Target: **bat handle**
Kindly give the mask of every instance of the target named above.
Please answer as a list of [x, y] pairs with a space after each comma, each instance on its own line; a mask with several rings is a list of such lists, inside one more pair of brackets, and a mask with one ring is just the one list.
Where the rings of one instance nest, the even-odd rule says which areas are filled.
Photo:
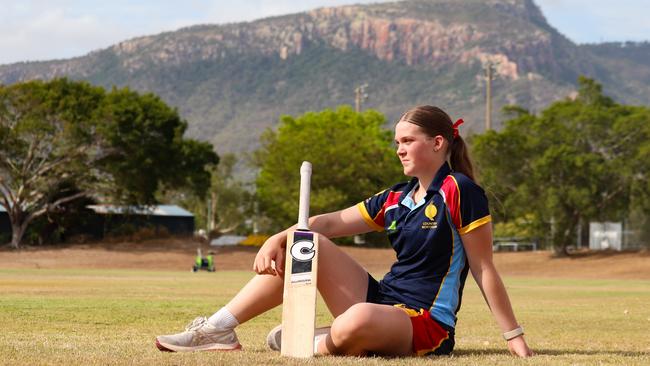
[[312, 169], [312, 163], [305, 161], [302, 164], [300, 171], [301, 175], [300, 187], [299, 210], [297, 229], [300, 230], [309, 230], [309, 225], [308, 220], [309, 216], [310, 196], [310, 185]]

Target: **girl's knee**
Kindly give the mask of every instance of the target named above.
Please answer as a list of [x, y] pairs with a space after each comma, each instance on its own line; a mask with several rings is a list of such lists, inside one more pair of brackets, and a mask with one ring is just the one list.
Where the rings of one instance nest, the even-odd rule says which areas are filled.
[[358, 339], [367, 336], [372, 330], [372, 321], [380, 321], [377, 319], [373, 319], [372, 314], [371, 304], [365, 303], [359, 303], [353, 305], [341, 315], [335, 319], [332, 325], [331, 332], [333, 339], [343, 342], [352, 339]]

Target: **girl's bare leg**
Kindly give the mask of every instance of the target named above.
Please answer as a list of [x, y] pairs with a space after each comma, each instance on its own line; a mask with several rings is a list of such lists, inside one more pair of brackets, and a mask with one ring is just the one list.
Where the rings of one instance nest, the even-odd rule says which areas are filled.
[[[319, 236], [319, 257], [318, 288], [335, 320], [329, 335], [318, 344], [318, 353], [326, 354], [364, 355], [369, 352], [388, 355], [399, 356], [412, 354], [412, 326], [408, 315], [402, 310], [393, 306], [365, 303], [368, 285], [368, 274], [364, 268], [327, 238]], [[236, 317], [240, 324], [282, 303], [283, 277], [268, 275], [255, 275], [225, 307]]]
[[283, 280], [280, 276], [266, 275], [256, 275], [249, 281], [229, 303], [225, 306], [237, 320], [241, 324], [281, 304], [283, 291]]
[[[337, 317], [353, 305], [366, 300], [368, 281], [367, 271], [363, 267], [326, 237], [319, 235], [319, 243], [318, 288], [333, 316]], [[282, 303], [283, 283], [283, 278], [279, 276], [267, 275], [255, 275], [225, 307], [235, 316], [240, 324], [245, 322], [273, 308]]]
[[381, 355], [404, 356], [413, 354], [412, 347], [412, 324], [408, 315], [402, 310], [393, 306], [368, 303], [360, 303], [352, 306], [334, 320], [330, 333], [324, 340], [318, 343], [318, 354], [340, 354], [362, 356], [370, 352]]

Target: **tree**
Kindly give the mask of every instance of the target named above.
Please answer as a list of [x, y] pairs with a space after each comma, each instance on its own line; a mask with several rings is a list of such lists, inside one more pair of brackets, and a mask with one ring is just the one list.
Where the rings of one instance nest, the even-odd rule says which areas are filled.
[[252, 196], [245, 188], [242, 182], [235, 180], [233, 176], [233, 171], [237, 161], [236, 156], [232, 154], [228, 154], [223, 156], [220, 164], [212, 169], [212, 181], [210, 189], [210, 198], [209, 203], [211, 206], [209, 211], [211, 215], [208, 219], [208, 226], [211, 230], [222, 234], [231, 232], [244, 224], [247, 214], [252, 214], [250, 204], [252, 201]]
[[283, 116], [277, 131], [267, 130], [262, 137], [262, 146], [255, 154], [255, 161], [261, 169], [257, 179], [257, 196], [260, 202], [260, 208], [279, 227], [291, 225], [297, 221], [299, 186], [300, 179], [299, 170], [302, 161], [310, 161], [313, 165], [311, 200], [311, 215], [344, 208], [357, 203], [372, 194], [391, 185], [404, 178], [392, 144], [392, 132], [382, 129], [386, 117], [375, 111], [369, 110], [362, 113], [355, 113], [351, 107], [345, 106], [334, 111], [310, 112], [298, 117]]
[[620, 105], [602, 94], [601, 86], [592, 80], [580, 77], [578, 97], [554, 103], [536, 116], [518, 107], [506, 108], [512, 117], [501, 132], [491, 131], [473, 138], [472, 143], [482, 182], [492, 199], [495, 218], [506, 222], [525, 217], [533, 219], [525, 220], [541, 238], [548, 232], [552, 233], [552, 243], [559, 253], [567, 254], [567, 247], [573, 243], [578, 225], [593, 220], [619, 220], [630, 210], [631, 198], [636, 193], [647, 200], [650, 191], [647, 185], [650, 162], [647, 156], [649, 136], [650, 112], [647, 108]]
[[[1, 204], [8, 213], [12, 227], [11, 247], [17, 248], [27, 227], [32, 221], [59, 206], [84, 196], [86, 191], [72, 190], [68, 192], [54, 192], [62, 181], [77, 182], [77, 186], [85, 188], [89, 181], [89, 170], [83, 164], [94, 160], [98, 152], [92, 149], [94, 136], [90, 133], [95, 111], [103, 96], [102, 90], [83, 83], [72, 83], [62, 79], [47, 83], [37, 81], [0, 88], [0, 184]], [[53, 201], [50, 198], [56, 195], [57, 199]]]
[[202, 196], [192, 194], [179, 190], [164, 192], [164, 199], [169, 202], [177, 202], [195, 213], [196, 226], [200, 228], [209, 228], [209, 237], [241, 230], [245, 227], [247, 219], [252, 218], [254, 213], [252, 207], [252, 195], [243, 182], [236, 180], [233, 173], [238, 161], [234, 154], [226, 154], [219, 157], [219, 165], [212, 165], [209, 169], [211, 176], [210, 186], [206, 194]]
[[35, 81], [0, 87], [0, 204], [8, 211], [12, 227], [11, 247], [18, 248], [26, 229], [33, 220], [46, 214], [53, 214], [71, 201], [94, 196], [123, 203], [141, 205], [154, 203], [154, 193], [161, 185], [178, 186], [191, 186], [197, 194], [204, 194], [209, 185], [209, 172], [205, 170], [205, 165], [217, 163], [218, 158], [209, 144], [183, 139], [186, 123], [179, 118], [177, 112], [151, 94], [141, 96], [126, 89], [107, 92], [84, 82], [57, 79], [49, 82]]
[[191, 188], [192, 193], [200, 197], [204, 197], [210, 185], [210, 172], [206, 169], [206, 165], [218, 163], [218, 157], [213, 151], [211, 144], [183, 138], [188, 123], [181, 120], [176, 110], [169, 107], [158, 97], [150, 93], [141, 95], [127, 88], [114, 89], [106, 95], [98, 111], [100, 123], [96, 129], [101, 138], [101, 149], [108, 153], [97, 163], [104, 174], [106, 190], [114, 201], [126, 204], [147, 205], [156, 203], [156, 191], [184, 187]]

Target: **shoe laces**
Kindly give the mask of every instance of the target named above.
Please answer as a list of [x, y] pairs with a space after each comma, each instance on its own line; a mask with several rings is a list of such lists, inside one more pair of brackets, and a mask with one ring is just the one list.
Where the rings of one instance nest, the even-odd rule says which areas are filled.
[[196, 331], [203, 327], [207, 322], [207, 318], [205, 317], [200, 316], [198, 317], [197, 317], [185, 327], [186, 331]]

